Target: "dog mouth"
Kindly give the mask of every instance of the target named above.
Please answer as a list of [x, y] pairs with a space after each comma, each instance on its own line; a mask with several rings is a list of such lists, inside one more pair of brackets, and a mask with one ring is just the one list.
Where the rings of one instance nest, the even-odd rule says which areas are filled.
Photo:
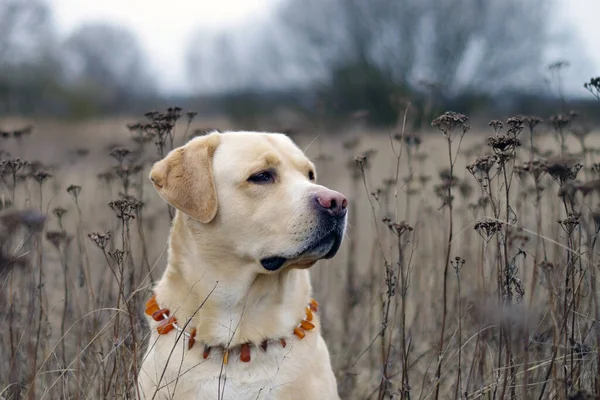
[[321, 259], [331, 259], [336, 255], [341, 245], [344, 229], [344, 223], [336, 224], [330, 230], [314, 239], [310, 240], [300, 251], [291, 256], [276, 256], [264, 258], [260, 260], [262, 267], [269, 271], [276, 271], [280, 269], [286, 264], [290, 265], [297, 264], [306, 267], [312, 266], [317, 261]]

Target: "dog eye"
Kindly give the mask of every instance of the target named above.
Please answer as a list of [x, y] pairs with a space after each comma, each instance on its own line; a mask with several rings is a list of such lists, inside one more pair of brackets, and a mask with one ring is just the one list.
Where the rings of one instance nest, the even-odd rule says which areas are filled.
[[248, 181], [251, 182], [260, 184], [269, 183], [273, 183], [275, 179], [274, 173], [270, 171], [264, 171], [259, 173], [252, 175], [248, 178]]
[[309, 181], [310, 179], [312, 182], [315, 178], [314, 171], [310, 170], [308, 174]]

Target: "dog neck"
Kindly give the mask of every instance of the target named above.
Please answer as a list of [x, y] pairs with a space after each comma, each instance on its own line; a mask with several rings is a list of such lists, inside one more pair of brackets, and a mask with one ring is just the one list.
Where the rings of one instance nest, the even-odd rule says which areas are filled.
[[168, 308], [181, 324], [196, 329], [196, 339], [210, 346], [230, 347], [246, 343], [259, 344], [265, 340], [288, 337], [300, 320], [305, 317], [305, 309], [311, 298], [311, 288], [308, 270], [289, 268], [274, 274], [257, 273], [256, 262], [233, 256], [227, 248], [219, 249], [212, 242], [209, 251], [191, 228], [185, 216], [178, 213], [173, 222], [169, 243], [169, 260], [164, 274], [154, 290], [158, 303], [163, 307]]

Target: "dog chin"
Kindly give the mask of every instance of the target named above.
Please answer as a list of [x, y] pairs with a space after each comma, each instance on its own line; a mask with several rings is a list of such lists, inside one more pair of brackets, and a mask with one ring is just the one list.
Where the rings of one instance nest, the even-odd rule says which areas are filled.
[[340, 247], [342, 239], [342, 233], [336, 230], [315, 241], [310, 243], [299, 253], [291, 257], [279, 256], [270, 257], [261, 259], [262, 266], [267, 270], [273, 272], [281, 269], [285, 266], [286, 267], [304, 269], [311, 267], [319, 260], [324, 259], [329, 259], [335, 256]]

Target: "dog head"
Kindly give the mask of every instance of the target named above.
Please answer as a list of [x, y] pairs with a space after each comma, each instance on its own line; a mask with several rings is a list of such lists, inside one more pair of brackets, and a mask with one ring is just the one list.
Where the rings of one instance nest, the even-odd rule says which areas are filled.
[[285, 267], [304, 268], [311, 266], [318, 260], [331, 258], [338, 252], [345, 231], [347, 216], [347, 200], [343, 195], [316, 183], [317, 176], [314, 165], [288, 137], [282, 134], [254, 132], [228, 132], [223, 134], [213, 133], [193, 139], [183, 146], [175, 149], [151, 168], [150, 178], [161, 197], [180, 212], [188, 216], [198, 235], [206, 236], [220, 248], [242, 258], [254, 261], [261, 273], [276, 271]]

